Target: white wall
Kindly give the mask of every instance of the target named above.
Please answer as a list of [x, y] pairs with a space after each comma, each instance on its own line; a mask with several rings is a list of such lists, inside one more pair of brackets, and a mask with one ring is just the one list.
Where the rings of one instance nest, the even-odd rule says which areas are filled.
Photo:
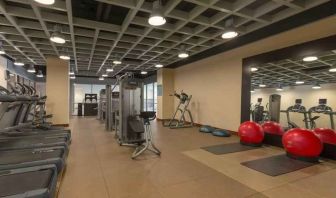
[[[311, 85], [306, 85], [289, 87], [285, 87], [283, 91], [279, 92], [272, 88], [260, 89], [256, 89], [254, 93], [251, 94], [251, 103], [255, 104], [257, 102], [257, 98], [263, 98], [263, 104], [264, 106], [268, 103], [270, 94], [277, 94], [281, 95], [281, 110], [286, 110], [290, 106], [294, 105], [296, 99], [302, 99], [302, 105], [306, 107], [307, 111], [311, 107], [317, 105], [319, 99], [323, 98], [327, 98], [327, 105], [332, 107], [335, 112], [336, 108], [336, 83], [334, 84], [321, 84], [322, 88], [318, 90], [313, 90]], [[330, 120], [328, 115], [320, 114], [318, 115], [322, 116], [316, 121], [317, 127], [325, 127], [330, 128]], [[301, 127], [304, 127], [303, 118], [303, 114], [295, 113], [290, 113], [291, 120]], [[281, 113], [280, 122], [283, 126], [287, 126], [287, 121], [285, 113]]]

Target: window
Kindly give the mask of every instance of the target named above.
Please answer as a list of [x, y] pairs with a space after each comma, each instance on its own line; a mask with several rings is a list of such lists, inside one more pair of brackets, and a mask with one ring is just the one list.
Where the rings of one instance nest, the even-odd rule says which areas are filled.
[[147, 84], [147, 102], [146, 107], [147, 105], [147, 111], [154, 111], [154, 90], [153, 83], [149, 84]]
[[[74, 84], [74, 92], [72, 108], [73, 110], [73, 115], [77, 115], [78, 103], [82, 103], [84, 102], [85, 94], [97, 94], [98, 99], [97, 103], [99, 102], [100, 98], [100, 93], [99, 95], [101, 89], [105, 89], [106, 86], [105, 85], [87, 84]], [[118, 88], [117, 86], [115, 90], [119, 90], [119, 86]]]
[[143, 110], [146, 111], [147, 111], [147, 90], [146, 92], [147, 88], [146, 90], [147, 86], [145, 85], [144, 84], [143, 91]]
[[156, 111], [157, 109], [157, 83], [155, 82], [156, 83], [152, 83], [144, 85], [144, 87], [143, 92], [144, 90], [143, 96], [144, 100], [143, 101], [143, 107], [144, 111]]
[[157, 84], [155, 81], [154, 86], [154, 111], [157, 111]]

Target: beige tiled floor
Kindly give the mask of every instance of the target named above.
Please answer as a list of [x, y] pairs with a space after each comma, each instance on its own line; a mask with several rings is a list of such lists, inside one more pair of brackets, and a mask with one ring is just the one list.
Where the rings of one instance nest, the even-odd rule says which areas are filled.
[[197, 129], [186, 129], [172, 130], [162, 127], [160, 123], [153, 123], [153, 130], [156, 144], [162, 152], [162, 157], [156, 157], [149, 153], [136, 160], [129, 159], [133, 148], [121, 147], [115, 142], [114, 135], [104, 130], [104, 125], [99, 123], [95, 118], [72, 118], [71, 123], [73, 140], [69, 156], [67, 170], [59, 194], [61, 198], [93, 197], [102, 198], [171, 198], [187, 197], [198, 198], [231, 198], [248, 197], [252, 198], [281, 197], [286, 193], [286, 198], [295, 197], [313, 198], [318, 197], [336, 197], [336, 184], [334, 180], [336, 173], [335, 164], [330, 162], [273, 178], [241, 166], [240, 162], [274, 155], [283, 152], [278, 149], [269, 147], [245, 152], [217, 156], [200, 149], [200, 147], [238, 141], [237, 137], [225, 138], [219, 138], [197, 132]]

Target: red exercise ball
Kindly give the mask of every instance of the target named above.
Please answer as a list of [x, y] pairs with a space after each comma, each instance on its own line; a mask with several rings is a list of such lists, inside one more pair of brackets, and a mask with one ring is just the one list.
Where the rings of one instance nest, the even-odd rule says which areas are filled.
[[242, 123], [239, 128], [238, 130], [238, 134], [240, 137], [240, 139], [241, 143], [246, 144], [258, 145], [262, 143], [264, 136], [264, 132], [261, 126], [257, 123], [250, 121], [245, 121], [247, 122]]
[[262, 123], [262, 127], [265, 133], [269, 133], [273, 134], [282, 135], [284, 134], [284, 131], [281, 125], [278, 123], [272, 121], [268, 121], [263, 124]]
[[334, 144], [336, 144], [336, 132], [334, 130], [325, 128], [317, 128], [312, 131], [320, 138], [323, 143]]
[[321, 141], [312, 131], [306, 129], [296, 128], [295, 128], [288, 131], [284, 134], [282, 138], [282, 142], [287, 153], [293, 155], [297, 157], [301, 157], [314, 158], [318, 157], [322, 151], [323, 147], [323, 145]]

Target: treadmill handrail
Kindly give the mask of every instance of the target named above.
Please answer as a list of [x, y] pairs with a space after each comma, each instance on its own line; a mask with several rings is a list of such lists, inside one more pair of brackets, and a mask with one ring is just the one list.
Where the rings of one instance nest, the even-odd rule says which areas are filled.
[[0, 95], [0, 102], [15, 102], [16, 101], [16, 97], [11, 95]]

